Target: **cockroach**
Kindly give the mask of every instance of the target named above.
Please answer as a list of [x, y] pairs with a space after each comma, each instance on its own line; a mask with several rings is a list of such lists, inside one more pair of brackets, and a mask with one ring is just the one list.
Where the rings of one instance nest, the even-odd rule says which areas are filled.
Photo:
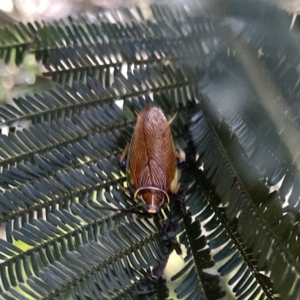
[[144, 213], [153, 215], [155, 222], [161, 229], [168, 239], [174, 246], [178, 255], [182, 253], [180, 245], [176, 240], [169, 237], [161, 221], [159, 214], [163, 205], [170, 202], [169, 192], [177, 193], [179, 185], [179, 172], [177, 168], [176, 152], [169, 125], [172, 121], [168, 121], [160, 108], [150, 105], [144, 108], [139, 114], [134, 132], [130, 144], [127, 144], [119, 162], [124, 166], [123, 161], [127, 155], [126, 168], [126, 172], [128, 184], [130, 189], [134, 193], [134, 198], [142, 201]]
[[125, 149], [122, 158], [124, 159], [127, 153], [126, 171], [129, 187], [134, 193], [134, 197], [144, 202], [144, 211], [150, 214], [155, 214], [159, 213], [163, 203], [170, 203], [169, 192], [175, 193], [178, 188], [178, 173], [175, 149], [171, 133], [169, 124], [164, 114], [160, 108], [149, 105], [144, 108], [139, 114], [134, 132], [130, 143]]

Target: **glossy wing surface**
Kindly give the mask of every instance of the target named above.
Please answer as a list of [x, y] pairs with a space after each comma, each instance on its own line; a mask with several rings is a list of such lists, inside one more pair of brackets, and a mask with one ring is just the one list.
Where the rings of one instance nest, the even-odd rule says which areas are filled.
[[139, 114], [135, 130], [129, 150], [127, 163], [129, 175], [136, 190], [140, 186], [153, 186], [161, 188], [168, 191], [171, 183], [175, 175], [176, 167], [176, 160], [174, 147], [169, 125], [162, 111], [159, 108], [148, 106]]

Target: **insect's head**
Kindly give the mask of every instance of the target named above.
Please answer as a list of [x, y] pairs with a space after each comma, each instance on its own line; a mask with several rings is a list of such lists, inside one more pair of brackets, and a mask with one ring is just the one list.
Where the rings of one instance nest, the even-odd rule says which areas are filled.
[[149, 186], [151, 187], [142, 187], [136, 190], [134, 197], [140, 196], [143, 201], [145, 204], [143, 208], [145, 212], [151, 213], [152, 214], [156, 214], [160, 212], [161, 207], [165, 201], [169, 202], [169, 197], [167, 193], [163, 190], [159, 188]]

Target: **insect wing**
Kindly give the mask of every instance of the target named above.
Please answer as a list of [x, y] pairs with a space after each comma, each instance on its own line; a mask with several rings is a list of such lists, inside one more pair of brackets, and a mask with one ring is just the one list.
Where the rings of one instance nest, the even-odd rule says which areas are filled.
[[127, 161], [127, 172], [129, 184], [135, 189], [145, 186], [152, 186], [160, 188], [166, 191], [170, 188], [171, 183], [174, 178], [176, 171], [176, 159], [174, 146], [168, 122], [160, 109], [152, 106], [148, 106], [139, 114], [136, 126], [129, 149]]

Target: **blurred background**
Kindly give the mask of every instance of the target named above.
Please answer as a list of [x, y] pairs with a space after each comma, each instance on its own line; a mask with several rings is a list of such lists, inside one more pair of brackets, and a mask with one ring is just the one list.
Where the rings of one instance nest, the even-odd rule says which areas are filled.
[[[96, 14], [104, 10], [117, 8], [121, 6], [128, 6], [137, 5], [143, 7], [147, 5], [148, 1], [132, 0], [0, 0], [0, 27], [20, 22], [26, 23], [36, 21], [49, 21], [55, 19], [63, 19], [69, 15], [81, 13], [89, 13]], [[7, 65], [0, 59], [0, 103], [9, 101], [13, 98], [25, 93], [28, 91], [34, 92], [51, 86], [51, 80], [42, 76], [42, 63], [37, 63], [33, 55], [28, 54], [21, 66], [17, 68], [13, 61]]]
[[[170, 3], [170, 1], [160, 0], [0, 0], [0, 26], [9, 25], [20, 21], [24, 23], [43, 20], [47, 21], [64, 18], [69, 15], [81, 13], [89, 13], [96, 14], [107, 9], [114, 9], [123, 6], [139, 6], [143, 10], [151, 3]], [[51, 86], [50, 80], [41, 76], [42, 72], [42, 65], [36, 62], [33, 55], [27, 55], [25, 60], [21, 67], [16, 67], [13, 61], [6, 66], [0, 59], [0, 102], [9, 101], [14, 97], [16, 97], [29, 91], [34, 92]], [[275, 4], [291, 13], [291, 26], [300, 11], [300, 0], [261, 0]], [[189, 2], [194, 1], [198, 3], [201, 2], [204, 6], [209, 4], [209, 0], [188, 0]], [[173, 0], [173, 2], [182, 3], [186, 3], [186, 1], [178, 0]]]

